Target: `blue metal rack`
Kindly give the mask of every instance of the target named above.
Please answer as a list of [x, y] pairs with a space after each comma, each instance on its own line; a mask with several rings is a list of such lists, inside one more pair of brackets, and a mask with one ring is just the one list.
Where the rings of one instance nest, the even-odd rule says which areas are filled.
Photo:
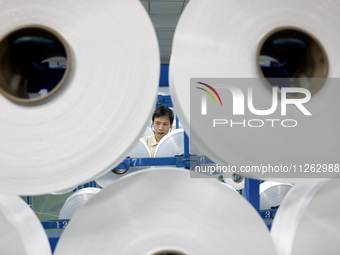
[[[208, 164], [215, 163], [208, 158], [208, 157], [200, 155], [189, 155], [189, 138], [184, 131], [184, 155], [177, 155], [173, 157], [149, 158], [135, 158], [127, 157], [114, 169], [121, 170], [127, 170], [131, 167], [142, 166], [154, 166], [173, 165], [177, 167], [183, 167], [187, 169], [204, 164]], [[270, 230], [277, 208], [273, 208], [269, 210], [260, 211], [260, 204], [259, 189], [260, 181], [255, 179], [245, 178], [244, 196], [249, 202], [259, 213]], [[56, 220], [54, 221], [43, 221], [42, 224], [45, 229], [59, 229], [61, 230], [66, 228], [70, 220]], [[158, 95], [156, 106], [165, 105], [172, 108], [173, 106], [170, 96]], [[60, 236], [61, 232], [57, 233], [47, 233], [53, 253]], [[95, 187], [96, 183], [93, 181], [82, 186], [86, 187]], [[27, 199], [31, 207], [33, 207], [32, 199]], [[178, 128], [178, 120], [176, 116], [176, 128]], [[73, 190], [75, 191], [83, 187], [80, 186]]]
[[[131, 167], [148, 166], [157, 166], [172, 165], [178, 167], [182, 167], [188, 169], [203, 164], [208, 164], [215, 163], [208, 158], [209, 157], [198, 155], [189, 155], [189, 139], [186, 133], [184, 133], [184, 155], [177, 155], [173, 157], [146, 158], [135, 158], [127, 157], [114, 169], [121, 170], [127, 170]], [[276, 209], [260, 211], [259, 189], [260, 181], [255, 179], [245, 178], [244, 196], [250, 203], [260, 214], [263, 219], [269, 220], [274, 218], [276, 211]], [[54, 221], [52, 222], [44, 222], [43, 224], [45, 228], [64, 228], [65, 225], [59, 225], [62, 223], [59, 221]], [[84, 187], [95, 187], [95, 182], [93, 181], [89, 183], [84, 185]]]
[[133, 158], [127, 157], [123, 162], [118, 165], [115, 169], [120, 170], [128, 170], [130, 166], [131, 167], [148, 166], [157, 166], [174, 165], [177, 167], [183, 167], [189, 169], [190, 167], [199, 166], [201, 162], [214, 163], [205, 156], [185, 156], [185, 154], [183, 155], [177, 155], [173, 157], [168, 157], [146, 158]]

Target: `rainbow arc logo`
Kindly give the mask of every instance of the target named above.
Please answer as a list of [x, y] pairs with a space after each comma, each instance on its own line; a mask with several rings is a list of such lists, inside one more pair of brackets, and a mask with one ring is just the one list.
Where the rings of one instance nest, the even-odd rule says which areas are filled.
[[[202, 94], [201, 109], [201, 113], [202, 115], [206, 115], [207, 113], [207, 109], [206, 94], [204, 94], [203, 96]], [[202, 85], [206, 87], [212, 91], [217, 97], [219, 101], [221, 106], [222, 106], [222, 102], [220, 97], [216, 90], [211, 86], [205, 83], [201, 82], [197, 82], [197, 83]], [[217, 107], [217, 103], [214, 96], [213, 95], [210, 91], [204, 88], [199, 87], [195, 87], [205, 92], [211, 97]]]

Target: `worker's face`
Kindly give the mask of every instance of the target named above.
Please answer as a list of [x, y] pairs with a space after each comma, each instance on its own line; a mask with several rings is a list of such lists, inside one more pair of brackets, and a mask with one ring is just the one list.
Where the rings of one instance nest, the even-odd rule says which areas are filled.
[[168, 116], [160, 116], [162, 117], [158, 117], [154, 118], [153, 125], [155, 133], [156, 138], [158, 142], [167, 134], [172, 126], [172, 124], [170, 124], [170, 120]]

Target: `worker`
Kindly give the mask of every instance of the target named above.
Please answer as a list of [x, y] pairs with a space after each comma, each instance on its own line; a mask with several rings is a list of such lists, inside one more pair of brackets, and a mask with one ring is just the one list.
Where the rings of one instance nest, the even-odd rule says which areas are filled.
[[152, 117], [152, 125], [154, 130], [154, 134], [150, 136], [143, 137], [143, 139], [146, 143], [150, 151], [151, 158], [152, 157], [154, 157], [155, 151], [158, 144], [161, 140], [171, 129], [173, 124], [174, 116], [173, 111], [169, 108], [166, 106], [162, 105], [155, 109], [155, 110]]

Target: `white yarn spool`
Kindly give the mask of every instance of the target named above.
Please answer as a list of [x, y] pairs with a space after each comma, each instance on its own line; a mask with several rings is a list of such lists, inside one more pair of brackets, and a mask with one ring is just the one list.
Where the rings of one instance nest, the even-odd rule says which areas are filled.
[[95, 195], [102, 190], [99, 188], [91, 188], [87, 187], [89, 188], [84, 188], [78, 190], [68, 197], [60, 211], [59, 215], [59, 219], [72, 219], [76, 212]]
[[[204, 153], [215, 162], [221, 165], [234, 165], [239, 169], [243, 166], [252, 167], [270, 164], [276, 166], [283, 166], [300, 171], [300, 164], [304, 170], [306, 164], [334, 164], [338, 162], [340, 149], [340, 140], [335, 138], [338, 134], [338, 117], [339, 101], [337, 96], [340, 92], [337, 79], [340, 75], [340, 51], [338, 46], [340, 42], [339, 21], [340, 4], [331, 0], [321, 2], [305, 0], [272, 1], [264, 0], [250, 2], [244, 0], [210, 1], [199, 0], [188, 3], [177, 25], [174, 38], [170, 66], [170, 89], [172, 100], [185, 130]], [[272, 94], [266, 82], [259, 82], [264, 73], [259, 72], [259, 52], [265, 41], [280, 31], [286, 38], [290, 36], [289, 31], [302, 34], [311, 50], [306, 64], [301, 66], [306, 71], [304, 75], [309, 78], [329, 78], [321, 88], [310, 88], [312, 96], [306, 107], [313, 115], [300, 121], [301, 111], [293, 105], [288, 106], [288, 118], [299, 119], [299, 127], [295, 129], [252, 128], [216, 130], [207, 129], [202, 125], [192, 124], [190, 110], [197, 109], [191, 106], [190, 78], [212, 78], [245, 79], [252, 78], [251, 88], [253, 88], [257, 109], [268, 109], [272, 98]], [[274, 181], [296, 183], [316, 180], [312, 178], [305, 179], [292, 175], [285, 179], [282, 175]], [[249, 178], [268, 179], [263, 173], [247, 172], [243, 174]], [[228, 104], [232, 110], [232, 99], [222, 98], [223, 104]], [[271, 119], [282, 119], [281, 113], [274, 113]], [[328, 173], [333, 176], [338, 173]]]
[[[172, 157], [176, 155], [180, 155], [184, 154], [184, 130], [182, 129], [177, 129], [170, 132], [162, 138], [157, 147], [155, 153], [155, 157]], [[192, 154], [197, 154], [202, 155], [198, 148], [193, 145], [189, 142], [189, 153]]]
[[52, 254], [49, 242], [46, 233], [37, 217], [29, 206], [19, 197], [15, 195], [8, 195], [0, 194], [0, 254], [19, 255], [35, 255], [39, 254], [44, 255], [50, 255]]
[[[64, 231], [55, 250], [55, 255], [88, 254], [95, 252], [99, 254], [123, 254], [127, 255], [144, 254], [188, 254], [203, 255], [210, 254], [219, 255], [226, 254], [226, 247], [228, 247], [228, 253], [243, 255], [272, 255], [276, 253], [265, 224], [253, 207], [241, 196], [223, 185], [219, 185], [214, 179], [190, 178], [190, 172], [173, 168], [155, 168], [151, 170], [140, 171], [129, 175], [104, 189], [80, 209]], [[221, 242], [225, 245], [215, 245]]]
[[326, 180], [310, 184], [300, 184], [293, 186], [281, 204], [275, 216], [271, 230], [271, 235], [276, 246], [279, 255], [302, 255], [335, 254], [340, 254], [340, 244], [338, 240], [338, 234], [340, 230], [340, 182], [338, 178]]
[[[156, 100], [159, 78], [160, 60], [157, 40], [153, 26], [142, 4], [138, 0], [94, 1], [87, 0], [71, 4], [67, 1], [15, 0], [1, 1], [0, 44], [1, 71], [0, 118], [1, 125], [0, 140], [0, 191], [25, 195], [45, 194], [73, 187], [111, 169], [120, 163], [142, 135], [150, 119]], [[7, 43], [10, 39], [10, 34], [20, 37], [21, 32], [25, 39], [36, 34], [43, 36], [47, 33], [63, 42], [67, 52], [67, 70], [58, 90], [45, 100], [20, 98], [21, 92], [11, 96], [10, 89], [15, 90], [14, 85], [22, 78], [12, 66]]]
[[286, 183], [281, 183], [269, 181], [266, 181], [260, 184], [260, 210], [268, 210], [272, 208], [280, 205], [289, 191], [293, 186], [292, 184]]

